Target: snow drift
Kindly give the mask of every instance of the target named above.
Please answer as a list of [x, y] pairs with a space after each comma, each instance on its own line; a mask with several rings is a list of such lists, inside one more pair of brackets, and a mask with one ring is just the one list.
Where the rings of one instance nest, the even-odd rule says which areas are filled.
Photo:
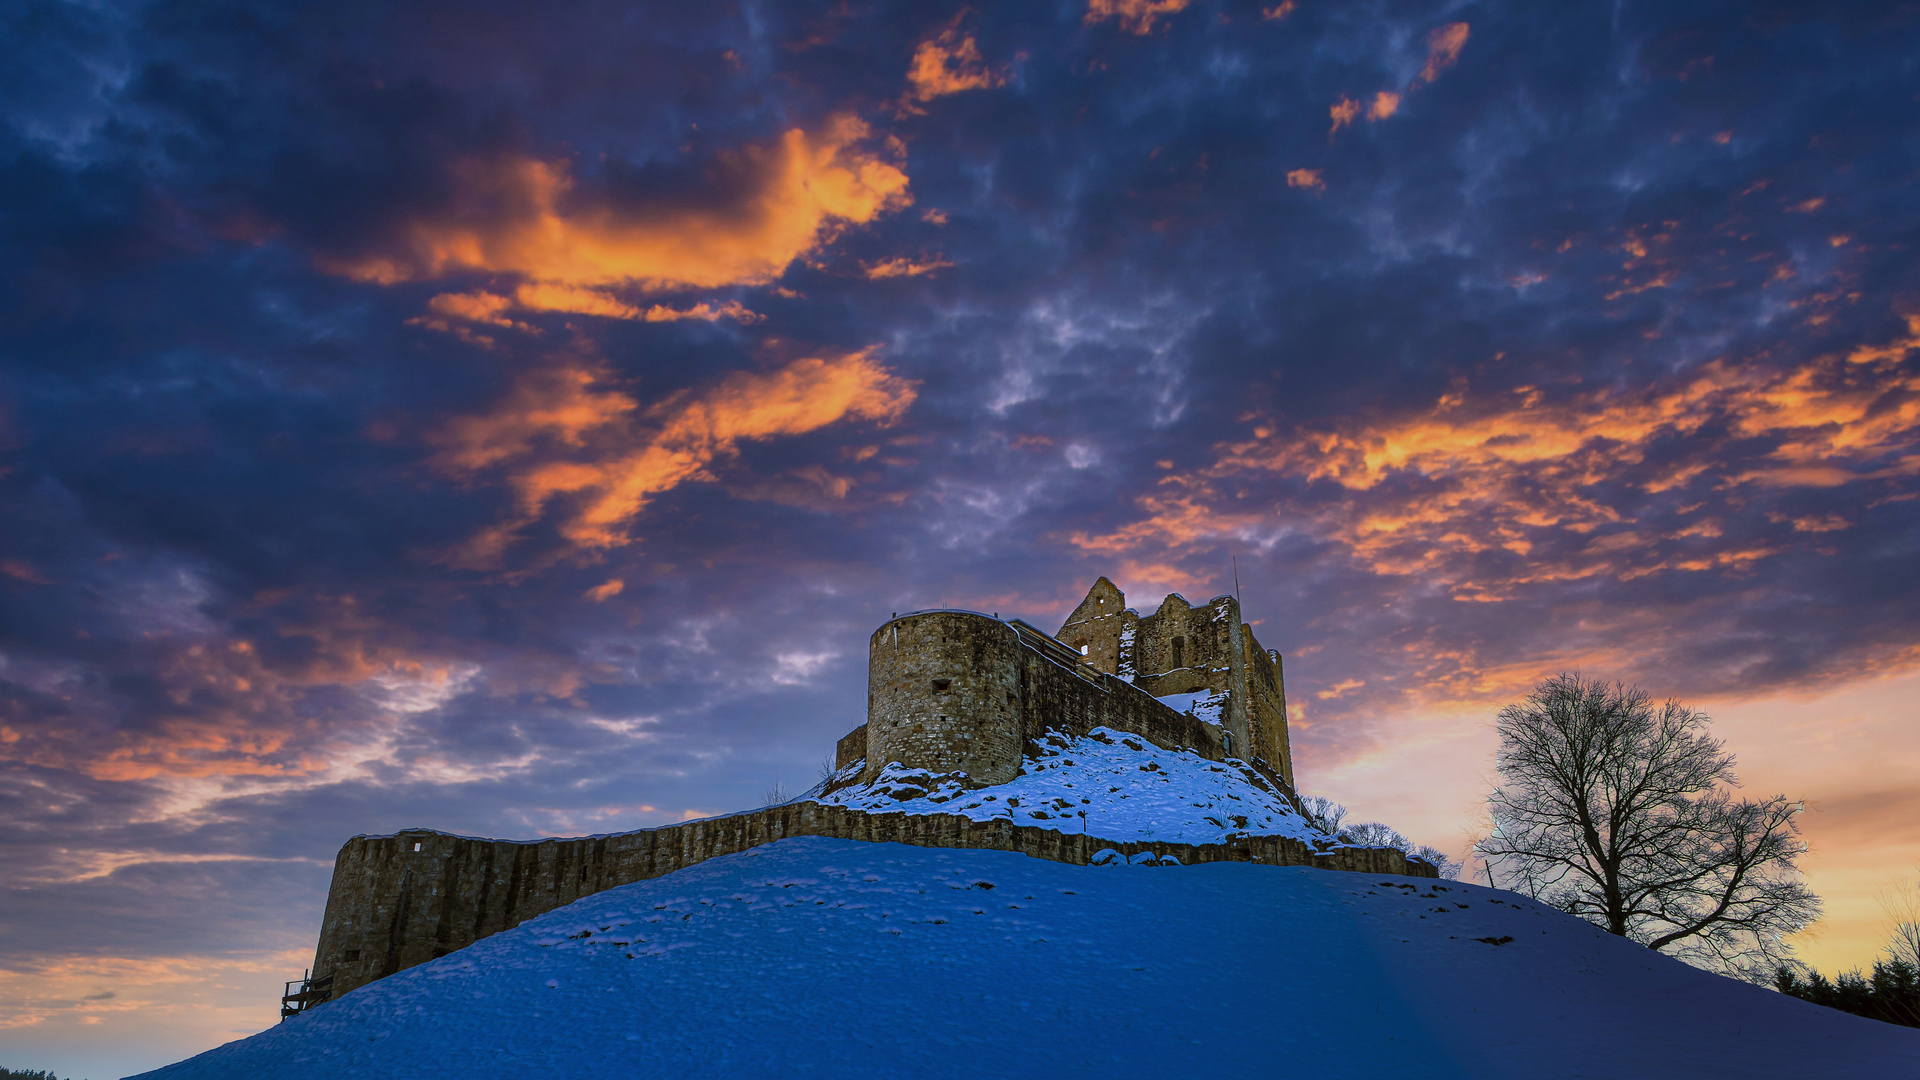
[[933, 849], [802, 836], [712, 860], [672, 875], [604, 891], [450, 955], [371, 984], [270, 1030], [148, 1074], [166, 1080], [295, 1077], [762, 1077], [771, 1075], [965, 1077], [1157, 1076], [1444, 1077], [1791, 1077], [1902, 1074], [1920, 1064], [1920, 1033], [1834, 1012], [1686, 966], [1509, 893], [1453, 882], [1243, 864], [1076, 867], [996, 851]]

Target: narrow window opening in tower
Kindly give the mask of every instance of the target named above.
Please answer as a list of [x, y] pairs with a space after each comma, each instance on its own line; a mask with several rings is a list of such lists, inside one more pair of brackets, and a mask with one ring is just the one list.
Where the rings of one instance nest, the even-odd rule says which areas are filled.
[[1172, 669], [1178, 669], [1184, 666], [1184, 647], [1185, 643], [1183, 637], [1175, 637], [1172, 642]]
[[948, 679], [934, 679], [932, 682], [932, 688], [934, 692], [939, 692], [943, 693], [949, 691], [952, 682]]

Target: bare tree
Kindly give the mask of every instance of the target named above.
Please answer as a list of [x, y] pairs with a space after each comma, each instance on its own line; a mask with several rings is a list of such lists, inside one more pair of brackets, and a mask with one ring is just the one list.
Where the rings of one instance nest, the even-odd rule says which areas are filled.
[[1508, 885], [1605, 929], [1708, 968], [1764, 982], [1792, 954], [1783, 937], [1809, 925], [1819, 914], [1819, 900], [1801, 884], [1794, 860], [1806, 850], [1794, 819], [1802, 806], [1780, 795], [1758, 800], [1734, 800], [1726, 789], [1738, 784], [1732, 756], [1706, 734], [1708, 717], [1671, 700], [1655, 707], [1644, 690], [1564, 673], [1541, 683], [1524, 702], [1505, 707], [1498, 716], [1500, 786], [1489, 795], [1494, 830], [1476, 846]]
[[1882, 891], [1879, 900], [1891, 926], [1890, 940], [1884, 952], [1888, 960], [1904, 962], [1920, 972], [1920, 888], [1902, 888]]
[[1329, 837], [1335, 837], [1339, 834], [1343, 820], [1348, 811], [1345, 806], [1323, 796], [1309, 796], [1301, 800], [1306, 811], [1308, 824]]
[[1414, 845], [1402, 834], [1383, 823], [1373, 822], [1344, 824], [1338, 829], [1337, 838], [1343, 843], [1367, 847], [1393, 847], [1409, 853]]
[[1406, 855], [1424, 860], [1434, 866], [1442, 879], [1459, 880], [1466, 867], [1464, 863], [1453, 858], [1441, 849], [1428, 845], [1419, 845], [1406, 850]]

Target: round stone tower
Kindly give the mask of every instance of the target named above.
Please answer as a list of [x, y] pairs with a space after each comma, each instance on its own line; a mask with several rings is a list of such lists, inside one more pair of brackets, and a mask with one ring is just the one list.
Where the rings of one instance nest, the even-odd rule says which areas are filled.
[[1012, 779], [1021, 765], [1023, 743], [1020, 672], [1023, 647], [1015, 629], [997, 619], [967, 611], [930, 611], [901, 616], [881, 626], [871, 638], [866, 769], [863, 780], [871, 781], [890, 761], [939, 773], [965, 772], [974, 785], [1000, 784]]

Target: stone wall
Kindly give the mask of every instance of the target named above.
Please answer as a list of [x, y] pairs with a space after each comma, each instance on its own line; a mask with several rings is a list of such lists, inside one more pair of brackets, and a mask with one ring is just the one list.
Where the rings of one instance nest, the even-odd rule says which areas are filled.
[[864, 761], [868, 757], [867, 736], [867, 728], [864, 724], [837, 741], [835, 751], [835, 772], [842, 770], [856, 763]]
[[920, 846], [1012, 851], [1055, 861], [1085, 866], [1104, 848], [1130, 857], [1145, 852], [1191, 864], [1227, 861], [1436, 877], [1435, 868], [1392, 849], [1341, 849], [1317, 854], [1290, 837], [1250, 837], [1209, 845], [1111, 841], [1000, 820], [981, 822], [954, 815], [875, 814], [807, 801], [661, 828], [607, 836], [522, 842], [476, 839], [423, 830], [349, 840], [338, 855], [312, 971], [317, 977], [332, 973], [335, 997], [387, 975], [439, 957], [589, 895], [624, 884], [662, 876], [709, 859], [792, 836], [813, 835]]
[[1244, 662], [1250, 716], [1251, 752], [1253, 757], [1273, 764], [1289, 785], [1293, 784], [1289, 730], [1286, 720], [1287, 711], [1282, 664], [1279, 653], [1262, 650], [1250, 630], [1243, 636]]
[[[1176, 710], [1140, 688], [1115, 677], [1072, 662], [1071, 658], [1048, 655], [1047, 643], [1054, 640], [1017, 622], [1034, 648], [1025, 659], [1022, 680], [1029, 741], [1038, 738], [1051, 728], [1081, 738], [1098, 726], [1135, 734], [1165, 749], [1191, 749], [1208, 760], [1223, 761], [1228, 756], [1218, 727]], [[1037, 746], [1026, 747], [1029, 756], [1038, 755]]]

